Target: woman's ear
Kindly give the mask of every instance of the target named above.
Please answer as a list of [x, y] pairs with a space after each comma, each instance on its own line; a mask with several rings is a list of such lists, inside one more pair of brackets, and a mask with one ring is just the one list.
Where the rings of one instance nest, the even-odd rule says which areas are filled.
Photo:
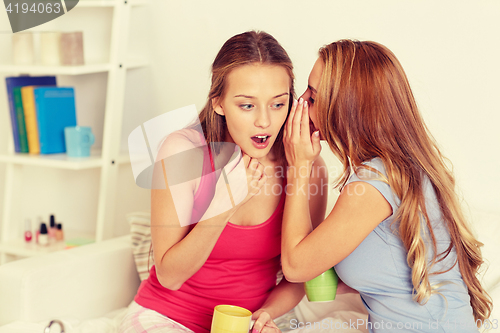
[[220, 115], [223, 116], [225, 116], [224, 110], [219, 102], [219, 97], [215, 97], [211, 99], [212, 105], [212, 106], [215, 112]]

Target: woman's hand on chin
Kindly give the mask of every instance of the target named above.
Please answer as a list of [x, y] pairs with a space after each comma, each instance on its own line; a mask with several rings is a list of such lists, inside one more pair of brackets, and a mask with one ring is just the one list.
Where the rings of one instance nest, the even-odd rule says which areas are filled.
[[319, 134], [319, 131], [314, 132], [311, 136], [310, 129], [309, 109], [306, 101], [301, 98], [298, 102], [294, 101], [286, 125], [285, 123], [283, 142], [284, 142], [285, 152], [289, 166], [297, 168], [306, 167], [311, 168], [314, 160], [319, 156], [321, 149]]

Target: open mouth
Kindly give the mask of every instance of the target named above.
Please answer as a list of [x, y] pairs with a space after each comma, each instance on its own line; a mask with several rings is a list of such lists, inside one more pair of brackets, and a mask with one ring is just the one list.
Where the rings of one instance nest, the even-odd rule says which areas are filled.
[[261, 136], [262, 135], [259, 135], [252, 137], [252, 140], [255, 142], [260, 144], [265, 143], [270, 136], [263, 135]]

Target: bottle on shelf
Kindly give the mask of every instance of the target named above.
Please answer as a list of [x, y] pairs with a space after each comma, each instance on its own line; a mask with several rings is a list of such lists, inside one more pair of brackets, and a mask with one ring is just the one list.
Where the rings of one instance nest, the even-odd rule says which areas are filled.
[[50, 216], [50, 227], [48, 231], [49, 238], [55, 239], [56, 238], [56, 234], [57, 228], [55, 221], [55, 217], [52, 213]]
[[42, 223], [40, 229], [40, 233], [38, 239], [38, 241], [39, 245], [44, 246], [50, 245], [49, 244], [49, 239], [47, 227], [46, 223]]
[[32, 228], [31, 219], [25, 219], [25, 229], [24, 238], [26, 242], [31, 242], [32, 238]]
[[39, 216], [37, 216], [37, 221], [36, 225], [39, 226], [37, 230], [36, 229], [36, 234], [35, 238], [37, 245], [39, 242], [39, 237], [40, 233], [41, 225], [43, 222], [42, 223], [42, 218]]
[[64, 240], [64, 236], [62, 228], [62, 223], [58, 223], [57, 226], [56, 235], [56, 239], [57, 241], [61, 241]]

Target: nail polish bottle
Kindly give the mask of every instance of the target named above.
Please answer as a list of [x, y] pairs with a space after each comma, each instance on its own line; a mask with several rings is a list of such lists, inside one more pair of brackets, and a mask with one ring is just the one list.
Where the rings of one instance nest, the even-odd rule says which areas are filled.
[[39, 245], [46, 246], [49, 244], [49, 239], [47, 227], [46, 223], [42, 223], [40, 229], [40, 233], [38, 239], [38, 241]]
[[63, 240], [64, 238], [62, 227], [62, 224], [60, 223], [57, 224], [56, 236], [56, 240], [59, 241]]
[[49, 238], [56, 238], [56, 232], [57, 228], [55, 222], [55, 217], [52, 213], [52, 215], [50, 215], [50, 227], [48, 231]]
[[39, 237], [41, 224], [43, 223], [42, 220], [43, 219], [39, 216], [37, 216], [37, 224], [35, 225], [40, 226], [36, 231], [36, 242], [38, 245], [39, 241]]
[[31, 242], [32, 238], [32, 228], [31, 219], [25, 219], [25, 230], [24, 237], [26, 242]]

